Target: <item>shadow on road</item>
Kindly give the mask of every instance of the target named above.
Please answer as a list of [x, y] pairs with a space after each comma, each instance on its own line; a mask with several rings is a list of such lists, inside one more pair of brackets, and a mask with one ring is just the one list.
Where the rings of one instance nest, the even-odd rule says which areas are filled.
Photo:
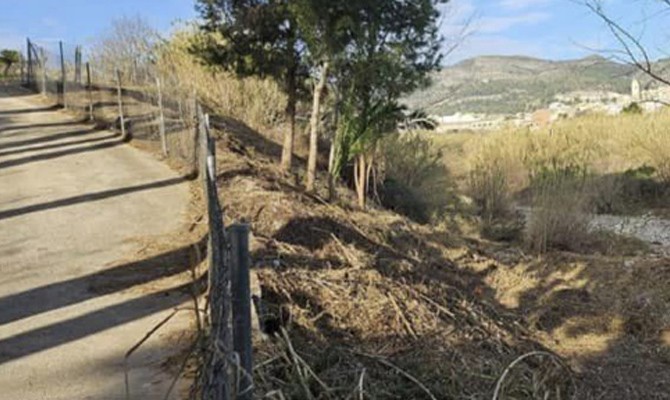
[[85, 139], [75, 141], [63, 142], [55, 143], [41, 146], [24, 148], [13, 150], [6, 151], [4, 152], [0, 151], [0, 157], [5, 156], [10, 156], [19, 154], [39, 151], [46, 150], [50, 150], [59, 148], [72, 146], [86, 144], [101, 142], [108, 140], [113, 139], [119, 136], [117, 133], [95, 138]]
[[83, 129], [53, 134], [47, 136], [43, 136], [0, 144], [0, 150], [5, 149], [43, 143], [48, 142], [75, 137], [81, 136], [93, 133], [99, 130], [92, 128], [90, 129]]
[[29, 113], [45, 112], [54, 111], [61, 109], [63, 107], [56, 105], [51, 106], [35, 108], [32, 108], [12, 110], [4, 110], [0, 111], [0, 115], [26, 114]]
[[80, 125], [89, 121], [85, 119], [81, 119], [83, 120], [75, 121], [54, 122], [50, 123], [38, 123], [19, 125], [11, 125], [4, 128], [0, 128], [0, 133], [11, 131], [30, 129], [35, 129], [48, 128], [69, 126], [76, 125]]
[[[132, 287], [165, 278], [175, 276], [198, 265], [206, 253], [207, 235], [196, 242], [143, 260], [124, 264], [89, 275], [29, 290], [0, 299], [0, 325], [8, 323], [89, 300], [96, 297], [120, 292]], [[130, 300], [74, 318], [0, 340], [0, 364], [72, 341], [149, 315], [182, 304], [186, 298], [185, 293], [190, 291], [200, 294], [205, 288], [206, 276], [202, 276], [196, 283], [192, 282]]]
[[3, 211], [0, 211], [0, 220], [11, 218], [35, 212], [43, 211], [61, 207], [65, 207], [77, 204], [96, 201], [137, 192], [161, 188], [181, 184], [189, 179], [186, 177], [178, 177], [150, 183], [127, 187], [86, 194], [39, 204], [32, 205]]
[[[182, 304], [188, 298], [182, 293], [189, 290], [195, 285], [191, 283], [187, 283], [179, 286], [130, 300], [74, 318], [39, 328], [4, 339], [0, 341], [0, 365], [4, 363], [83, 338], [88, 336], [147, 316]], [[196, 284], [197, 288], [203, 288], [204, 284]], [[204, 281], [207, 277], [202, 277], [199, 281]]]
[[54, 152], [39, 154], [19, 159], [5, 161], [0, 163], [0, 169], [18, 166], [32, 162], [43, 161], [61, 157], [84, 153], [94, 151], [106, 149], [118, 146], [124, 143], [122, 140], [116, 140], [85, 147], [81, 147]]

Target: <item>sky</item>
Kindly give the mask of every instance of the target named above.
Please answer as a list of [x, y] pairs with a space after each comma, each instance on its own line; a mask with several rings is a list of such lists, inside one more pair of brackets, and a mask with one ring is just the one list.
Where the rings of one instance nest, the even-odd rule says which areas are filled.
[[[443, 8], [442, 32], [448, 38], [461, 37], [464, 30], [466, 34], [460, 45], [447, 59], [448, 63], [479, 55], [524, 55], [549, 59], [571, 59], [583, 57], [608, 50], [620, 48], [606, 25], [583, 4], [584, 0], [455, 0]], [[660, 4], [659, 0], [601, 0], [604, 10], [619, 23], [642, 41], [654, 58], [669, 56], [662, 52], [663, 48], [670, 51], [670, 28], [670, 7]]]
[[170, 32], [174, 20], [189, 20], [196, 17], [194, 1], [190, 0], [0, 0], [0, 48], [21, 46], [25, 48], [26, 36], [41, 43], [62, 41], [72, 45], [86, 45], [108, 29], [113, 19], [125, 16], [133, 17], [139, 15], [155, 28], [164, 33]]
[[[612, 37], [603, 24], [577, 0], [454, 0], [442, 8], [441, 31], [449, 44], [466, 33], [458, 48], [444, 60], [448, 64], [478, 55], [523, 55], [549, 59], [568, 59], [588, 56], [596, 51], [616, 47]], [[114, 18], [139, 15], [161, 32], [168, 33], [176, 20], [190, 20], [197, 17], [193, 0], [0, 0], [0, 47], [22, 48], [27, 36], [41, 43], [62, 40], [71, 45], [90, 43], [107, 29]], [[654, 57], [668, 57], [661, 51], [664, 47], [670, 50], [670, 32], [670, 12], [659, 13], [659, 0], [602, 0], [606, 9], [645, 43]]]

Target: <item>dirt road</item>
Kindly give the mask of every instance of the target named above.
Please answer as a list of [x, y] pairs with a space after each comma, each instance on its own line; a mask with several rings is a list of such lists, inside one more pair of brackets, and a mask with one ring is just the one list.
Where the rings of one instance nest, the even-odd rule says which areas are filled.
[[[120, 142], [117, 135], [75, 121], [73, 117], [40, 103], [35, 95], [0, 86], [0, 400], [33, 400], [125, 399], [123, 355], [152, 327], [186, 300], [185, 295], [170, 284], [150, 285], [178, 272], [171, 264], [176, 251], [146, 260], [136, 258], [146, 241], [176, 234], [183, 225], [189, 201], [189, 185], [168, 167], [150, 155]], [[150, 340], [130, 360], [130, 386], [132, 399], [161, 399], [172, 377], [164, 371], [167, 357], [179, 351], [179, 346], [165, 344], [185, 329], [189, 317], [181, 316], [165, 330]]]

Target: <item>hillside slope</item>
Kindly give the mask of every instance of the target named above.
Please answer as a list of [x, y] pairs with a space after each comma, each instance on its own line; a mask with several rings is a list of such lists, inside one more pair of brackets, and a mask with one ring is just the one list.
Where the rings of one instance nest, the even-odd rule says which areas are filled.
[[601, 57], [593, 56], [578, 60], [564, 61], [551, 61], [525, 57], [485, 56], [467, 60], [445, 68], [434, 74], [432, 85], [409, 96], [406, 103], [413, 108], [422, 108], [431, 113], [444, 115], [462, 112], [510, 114], [543, 108], [550, 103], [556, 94], [581, 90], [629, 93], [631, 79], [639, 74], [632, 66], [616, 63]]
[[510, 363], [531, 351], [553, 351], [564, 357], [571, 370], [547, 356], [532, 356], [519, 362], [509, 373], [501, 398], [662, 399], [669, 381], [667, 345], [656, 341], [661, 322], [654, 318], [664, 313], [641, 313], [633, 306], [640, 292], [655, 306], [668, 307], [670, 301], [662, 301], [670, 271], [660, 264], [632, 263], [627, 274], [617, 274], [623, 256], [587, 256], [565, 253], [535, 258], [513, 244], [491, 242], [466, 234], [464, 224], [452, 224], [445, 230], [418, 224], [392, 212], [376, 209], [364, 211], [351, 207], [346, 188], [340, 188], [341, 202], [332, 204], [305, 192], [295, 184], [295, 177], [283, 174], [277, 167], [277, 144], [240, 124], [230, 124], [218, 141], [219, 187], [228, 220], [247, 220], [253, 229], [252, 256], [262, 289], [264, 324], [269, 336], [255, 344], [257, 395], [275, 399], [491, 399], [498, 379]]

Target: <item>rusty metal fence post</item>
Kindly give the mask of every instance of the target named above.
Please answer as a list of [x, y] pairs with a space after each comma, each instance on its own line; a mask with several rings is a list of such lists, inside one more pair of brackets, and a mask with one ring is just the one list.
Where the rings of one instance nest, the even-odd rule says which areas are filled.
[[127, 135], [124, 115], [122, 94], [121, 73], [119, 69], [116, 69], [117, 96], [118, 110], [120, 127], [123, 141], [127, 141], [129, 139]]
[[232, 297], [233, 339], [233, 347], [238, 356], [239, 363], [236, 384], [237, 400], [251, 400], [253, 387], [252, 370], [252, 347], [251, 300], [250, 279], [249, 264], [250, 266], [249, 243], [250, 228], [248, 224], [234, 224], [228, 229], [231, 246]]
[[157, 97], [159, 112], [158, 118], [159, 128], [159, 133], [161, 141], [162, 148], [163, 154], [166, 158], [168, 155], [168, 148], [166, 132], [165, 127], [165, 121], [163, 105], [162, 89], [160, 77], [157, 76], [156, 79]]
[[27, 55], [27, 63], [28, 61], [27, 69], [26, 82], [26, 86], [30, 87], [32, 83], [33, 67], [32, 51], [32, 47], [31, 42], [29, 38], [26, 39]]
[[204, 367], [207, 369], [206, 380], [203, 386], [203, 399], [214, 400], [231, 400], [230, 373], [229, 359], [232, 341], [229, 321], [230, 317], [226, 305], [230, 281], [226, 280], [227, 252], [223, 222], [216, 186], [215, 148], [211, 143], [207, 118], [198, 106], [198, 126], [200, 155], [199, 170], [203, 184], [209, 222], [209, 241], [208, 245], [209, 275], [210, 356], [212, 360]]
[[207, 371], [203, 389], [203, 398], [210, 400], [251, 400], [253, 392], [251, 326], [251, 304], [249, 266], [249, 226], [244, 224], [232, 225], [227, 231], [224, 225], [221, 205], [218, 197], [215, 144], [210, 135], [209, 116], [203, 113], [200, 106], [196, 106], [199, 158], [199, 172], [203, 182], [209, 222], [209, 283], [210, 347], [211, 359], [205, 367]]
[[61, 73], [60, 88], [60, 93], [62, 100], [62, 104], [63, 108], [67, 108], [66, 93], [66, 75], [65, 58], [63, 46], [63, 42], [59, 40], [60, 58]]
[[41, 70], [41, 94], [44, 96], [48, 95], [47, 94], [47, 74], [46, 57], [44, 49], [41, 49], [39, 53], [38, 64]]
[[92, 83], [91, 69], [90, 62], [86, 62], [86, 85], [88, 100], [88, 115], [90, 121], [94, 121], [94, 114], [93, 97], [92, 90], [93, 92]]

